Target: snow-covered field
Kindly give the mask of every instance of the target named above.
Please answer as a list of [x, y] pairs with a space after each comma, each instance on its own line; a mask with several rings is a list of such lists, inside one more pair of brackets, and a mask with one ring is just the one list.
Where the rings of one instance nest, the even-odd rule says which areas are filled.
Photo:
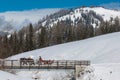
[[[45, 70], [41, 71], [37, 70], [35, 71], [20, 71], [18, 72], [14, 75], [6, 72], [0, 71], [0, 80], [35, 80], [35, 78], [38, 78], [38, 80], [70, 80], [70, 79], [73, 75], [72, 76], [73, 71], [67, 71], [57, 70], [53, 71], [47, 70], [43, 71]], [[82, 80], [119, 80], [120, 78], [119, 73], [120, 75], [120, 64], [116, 63], [118, 64], [112, 63], [113, 64], [108, 63], [110, 64], [93, 64], [90, 66], [91, 67], [87, 69], [92, 70], [91, 73], [87, 73], [86, 71], [82, 72], [84, 73], [82, 77]]]
[[94, 68], [94, 79], [92, 80], [119, 80], [120, 78], [119, 73], [120, 75], [120, 64], [118, 63], [110, 63], [112, 64], [108, 63], [110, 64], [104, 63], [106, 64], [96, 64], [92, 65]]
[[[39, 56], [41, 56], [45, 59], [64, 60], [91, 60], [92, 63], [90, 67], [86, 68], [92, 72], [89, 73], [85, 71], [82, 73], [84, 73], [81, 79], [84, 80], [119, 80], [120, 78], [119, 73], [120, 75], [120, 48], [120, 42], [119, 44], [120, 38], [120, 32], [115, 32], [117, 33], [113, 33], [96, 37], [87, 39], [84, 40], [67, 43], [45, 48], [27, 52], [7, 58], [8, 59], [18, 59], [22, 57], [26, 57], [33, 56], [34, 59], [38, 59]], [[25, 78], [25, 79], [19, 79], [22, 80], [26, 80], [27, 77], [28, 78], [27, 80], [31, 79], [37, 76], [37, 77], [41, 78], [38, 80], [69, 80], [71, 75], [71, 71], [41, 71], [35, 70], [37, 71], [21, 71], [16, 73], [16, 75], [20, 77]], [[0, 72], [1, 73], [0, 80], [7, 80], [2, 77], [1, 77], [3, 72]], [[10, 80], [12, 80], [11, 78]], [[15, 80], [17, 80], [16, 78]]]
[[19, 76], [11, 74], [6, 72], [0, 71], [0, 80], [33, 80], [29, 78], [24, 78], [26, 77], [23, 78]]

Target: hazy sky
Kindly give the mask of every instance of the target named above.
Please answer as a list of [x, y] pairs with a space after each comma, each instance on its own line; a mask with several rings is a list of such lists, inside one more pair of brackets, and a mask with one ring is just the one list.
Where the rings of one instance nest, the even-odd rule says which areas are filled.
[[0, 0], [0, 12], [9, 11], [14, 11], [18, 10], [16, 11], [24, 10], [35, 9], [35, 8], [39, 9], [40, 8], [63, 8], [78, 7], [83, 5], [85, 6], [89, 6], [93, 5], [97, 6], [101, 5], [103, 6], [110, 7], [110, 9], [112, 4], [112, 8], [113, 7], [117, 6], [118, 9], [120, 6], [120, 0]]

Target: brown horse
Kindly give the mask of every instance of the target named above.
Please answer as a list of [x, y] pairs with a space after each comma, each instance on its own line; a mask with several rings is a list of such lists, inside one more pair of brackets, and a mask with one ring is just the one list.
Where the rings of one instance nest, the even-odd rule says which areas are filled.
[[31, 65], [35, 65], [34, 59], [30, 58], [20, 58], [20, 64], [22, 65], [26, 65], [24, 64], [29, 65], [27, 64]]

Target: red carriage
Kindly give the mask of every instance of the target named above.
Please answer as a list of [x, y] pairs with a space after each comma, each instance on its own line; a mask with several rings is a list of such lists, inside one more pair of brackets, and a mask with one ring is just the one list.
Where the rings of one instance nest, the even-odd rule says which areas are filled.
[[46, 64], [50, 65], [55, 61], [53, 60], [43, 60], [41, 56], [40, 55], [38, 63], [41, 64]]

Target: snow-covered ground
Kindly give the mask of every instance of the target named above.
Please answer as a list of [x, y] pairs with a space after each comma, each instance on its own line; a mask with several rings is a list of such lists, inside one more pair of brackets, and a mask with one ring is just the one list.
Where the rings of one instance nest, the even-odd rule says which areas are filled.
[[[16, 75], [11, 74], [6, 72], [0, 71], [0, 80], [35, 80], [35, 78], [38, 78], [38, 80], [69, 80], [73, 77], [72, 73], [73, 75], [73, 71], [71, 71], [65, 70], [67, 71], [61, 70], [53, 70], [55, 71], [51, 70], [53, 71], [47, 70], [40, 70], [42, 71], [37, 70], [35, 71], [18, 71], [16, 74]], [[113, 63], [112, 64], [108, 63], [110, 64], [93, 64], [84, 71], [81, 79], [79, 80], [83, 79], [81, 80], [119, 80], [120, 78], [119, 73], [120, 75], [120, 65], [118, 62], [117, 64]], [[87, 70], [91, 70], [90, 74], [88, 71], [87, 73]]]
[[[64, 44], [62, 44], [54, 46], [41, 49], [39, 49], [23, 53], [7, 58], [8, 59], [18, 59], [22, 57], [27, 57], [32, 56], [35, 58], [33, 59], [38, 59], [39, 56], [41, 56], [45, 59], [49, 59], [64, 60], [91, 60], [92, 64], [87, 68], [86, 69], [82, 74], [82, 76], [80, 80], [82, 79], [83, 80], [119, 80], [120, 78], [119, 73], [120, 75], [120, 42], [119, 44], [120, 38], [120, 32], [115, 32], [117, 33], [113, 33], [105, 35], [99, 36], [92, 38], [87, 39], [79, 41], [72, 42]], [[70, 80], [70, 79], [72, 75], [69, 75], [73, 72], [69, 71], [48, 71], [50, 70], [43, 71], [45, 70], [41, 71], [35, 70], [37, 71], [20, 71], [15, 74], [18, 76], [23, 78], [25, 78], [20, 80], [26, 80], [26, 78], [28, 78], [27, 80], [31, 78], [32, 79], [35, 77], [41, 78], [38, 80]], [[2, 77], [2, 74], [1, 74], [0, 79], [5, 80], [7, 80]], [[89, 71], [91, 72], [88, 72]]]
[[9, 72], [0, 71], [0, 80], [32, 80], [32, 79], [27, 77], [26, 79], [25, 77], [23, 78], [21, 77], [13, 74], [7, 73]]
[[94, 79], [92, 80], [119, 80], [120, 78], [119, 73], [120, 75], [120, 64], [118, 63], [113, 63], [109, 64], [111, 63], [107, 64], [108, 63], [104, 64], [96, 64], [92, 65], [94, 68]]
[[[50, 70], [52, 71], [48, 70], [43, 71], [45, 70], [38, 71], [40, 70], [36, 71], [38, 70], [34, 71], [21, 71], [16, 74], [22, 77], [29, 78], [35, 79], [33, 78], [38, 78], [40, 80], [69, 80], [71, 76], [74, 76], [72, 75], [71, 75], [73, 71], [65, 70], [67, 71], [63, 70]], [[24, 75], [25, 74], [27, 75]]]

